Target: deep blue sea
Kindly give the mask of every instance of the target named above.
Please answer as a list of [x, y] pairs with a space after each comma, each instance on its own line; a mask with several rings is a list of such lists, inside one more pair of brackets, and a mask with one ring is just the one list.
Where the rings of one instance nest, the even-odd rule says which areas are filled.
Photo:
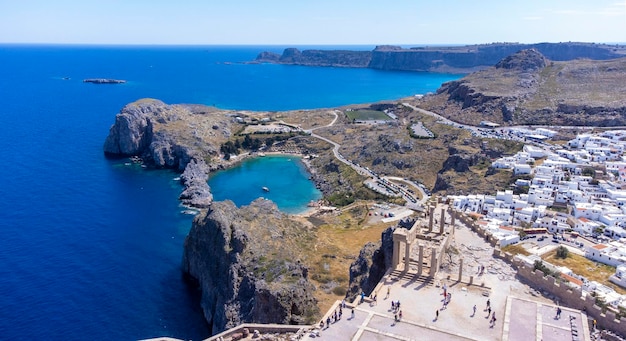
[[[144, 97], [158, 98], [168, 103], [202, 103], [230, 109], [275, 110], [327, 107], [396, 98], [435, 90], [443, 82], [460, 76], [403, 72], [387, 72], [365, 69], [325, 68], [237, 63], [252, 60], [262, 50], [282, 51], [283, 47], [153, 47], [0, 45], [0, 182], [0, 340], [127, 340], [163, 336], [197, 340], [209, 336], [200, 311], [195, 291], [187, 287], [181, 276], [180, 264], [184, 239], [190, 228], [192, 217], [183, 214], [177, 198], [181, 190], [174, 173], [126, 166], [123, 160], [109, 160], [103, 157], [102, 145], [116, 114], [125, 104]], [[101, 85], [82, 83], [82, 79], [93, 77], [128, 79], [127, 84]]]

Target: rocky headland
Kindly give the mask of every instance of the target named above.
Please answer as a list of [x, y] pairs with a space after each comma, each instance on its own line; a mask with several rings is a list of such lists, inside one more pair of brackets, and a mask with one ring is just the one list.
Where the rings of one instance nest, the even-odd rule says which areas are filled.
[[210, 160], [219, 154], [219, 144], [226, 141], [231, 135], [230, 128], [232, 121], [211, 107], [188, 105], [168, 105], [158, 100], [150, 99], [143, 99], [127, 105], [117, 115], [103, 146], [104, 153], [109, 156], [139, 156], [148, 165], [161, 168], [171, 168], [183, 172], [181, 180], [185, 188], [180, 198], [187, 205], [203, 209], [210, 205], [212, 197], [207, 181], [209, 172], [213, 169], [223, 168], [223, 164], [218, 161], [207, 164], [206, 160]]
[[301, 249], [309, 246], [314, 236], [309, 227], [289, 219], [270, 200], [258, 199], [252, 203], [239, 209], [230, 201], [216, 202], [196, 217], [185, 243], [183, 262], [183, 271], [199, 285], [202, 291], [201, 306], [213, 334], [245, 322], [295, 324], [313, 324], [320, 312], [313, 294], [315, 288], [308, 279], [308, 268], [301, 260]]
[[459, 80], [446, 83], [433, 95], [425, 96], [419, 105], [460, 123], [479, 125], [482, 120], [505, 125], [599, 126], [626, 126], [626, 99], [623, 95], [626, 91], [626, 58], [599, 61], [595, 60], [583, 59], [564, 62], [551, 60], [536, 49], [529, 49], [520, 51], [503, 59], [494, 66], [467, 76]]
[[285, 49], [282, 55], [270, 52], [262, 52], [256, 57], [256, 62], [265, 62], [313, 66], [373, 68], [383, 70], [425, 71], [430, 72], [467, 73], [490, 67], [509, 55], [525, 49], [535, 49], [539, 51], [549, 59], [555, 61], [565, 61], [583, 58], [598, 60], [605, 60], [626, 57], [626, 47], [617, 45], [566, 42], [568, 43], [544, 43], [530, 44], [508, 43], [498, 43], [477, 45], [403, 48], [389, 45], [378, 46], [371, 51], [329, 50], [307, 50], [301, 51], [295, 48]]
[[392, 266], [393, 248], [393, 234], [394, 228], [391, 227], [382, 232], [380, 240], [367, 243], [361, 250], [358, 257], [350, 266], [350, 285], [348, 289], [347, 296], [350, 300], [354, 300], [361, 292], [371, 293], [383, 277], [387, 270]]

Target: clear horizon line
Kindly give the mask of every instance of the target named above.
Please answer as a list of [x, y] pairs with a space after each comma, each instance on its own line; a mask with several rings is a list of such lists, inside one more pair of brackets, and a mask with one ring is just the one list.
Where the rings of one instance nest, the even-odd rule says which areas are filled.
[[549, 43], [553, 44], [566, 43], [616, 45], [626, 45], [626, 42], [601, 42], [579, 41], [561, 41], [557, 42], [543, 41], [531, 43], [504, 41], [499, 42], [467, 43], [307, 43], [303, 44], [289, 43], [271, 43], [267, 44], [257, 43], [167, 43], [106, 43], [54, 42], [0, 42], [0, 45], [36, 45], [59, 46], [139, 46], [148, 47], [152, 46], [157, 47], [176, 47], [174, 46], [187, 47], [220, 46], [230, 46], [234, 47], [239, 46], [386, 46], [435, 46], [442, 47], [449, 46], [453, 47], [464, 46], [487, 45], [498, 44], [515, 44], [528, 45]]

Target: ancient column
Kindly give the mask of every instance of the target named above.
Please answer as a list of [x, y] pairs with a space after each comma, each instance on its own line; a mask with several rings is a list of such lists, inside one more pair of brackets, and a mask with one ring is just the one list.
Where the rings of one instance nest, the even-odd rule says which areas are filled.
[[408, 237], [405, 243], [405, 255], [404, 268], [404, 272], [408, 272], [410, 267], [410, 259], [411, 243]]
[[419, 244], [418, 264], [417, 276], [421, 276], [423, 268], [424, 246], [423, 244]]
[[431, 247], [431, 261], [430, 268], [429, 277], [433, 277], [436, 275], [437, 269], [437, 258], [436, 249], [435, 247]]
[[431, 206], [428, 207], [429, 211], [429, 223], [428, 232], [432, 232], [433, 226], [434, 215], [435, 207]]
[[445, 219], [445, 210], [442, 206], [441, 211], [440, 222], [440, 226], [439, 235], [443, 234], [444, 233]]
[[450, 207], [449, 209], [449, 213], [451, 217], [451, 222], [452, 230], [454, 230], [455, 220], [455, 213]]
[[394, 233], [393, 238], [393, 248], [392, 265], [392, 269], [396, 269], [399, 263], [399, 252], [400, 242], [398, 238], [399, 236]]

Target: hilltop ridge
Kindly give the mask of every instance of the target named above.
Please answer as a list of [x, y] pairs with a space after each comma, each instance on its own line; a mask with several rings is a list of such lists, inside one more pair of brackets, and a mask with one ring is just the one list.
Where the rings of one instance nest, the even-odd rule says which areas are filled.
[[583, 59], [568, 61], [554, 61], [547, 58], [536, 49], [523, 50], [505, 58], [494, 66], [466, 76], [459, 80], [445, 83], [434, 95], [425, 96], [419, 105], [460, 123], [478, 125], [483, 121], [491, 121], [499, 124], [514, 125], [622, 126], [626, 124], [626, 99], [622, 96], [626, 91], [626, 58], [607, 60], [595, 60]]

